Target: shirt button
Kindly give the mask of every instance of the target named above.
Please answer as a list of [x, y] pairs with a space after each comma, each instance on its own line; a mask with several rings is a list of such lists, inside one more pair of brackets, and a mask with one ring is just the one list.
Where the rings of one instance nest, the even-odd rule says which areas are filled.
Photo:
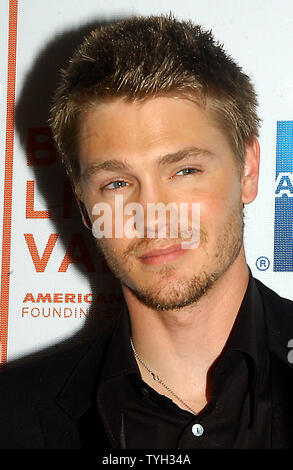
[[192, 426], [192, 432], [194, 436], [198, 437], [202, 435], [204, 431], [204, 429], [202, 425], [197, 423]]

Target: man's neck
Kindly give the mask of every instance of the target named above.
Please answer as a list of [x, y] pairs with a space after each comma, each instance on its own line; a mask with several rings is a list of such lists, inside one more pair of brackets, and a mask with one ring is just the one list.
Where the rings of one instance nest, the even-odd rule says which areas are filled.
[[[185, 389], [182, 384], [189, 384], [192, 390], [192, 382], [197, 382], [197, 394], [207, 394], [207, 375], [210, 368], [223, 349], [230, 333], [248, 285], [249, 276], [243, 248], [233, 264], [198, 301], [191, 305], [176, 311], [156, 311], [142, 304], [129, 289], [123, 288], [129, 312], [133, 340], [136, 350], [150, 368], [164, 379], [165, 383], [172, 385], [180, 395]], [[138, 364], [144, 379], [151, 384], [153, 379], [142, 366]], [[188, 400], [193, 400], [191, 395]], [[184, 398], [188, 399], [188, 393]]]

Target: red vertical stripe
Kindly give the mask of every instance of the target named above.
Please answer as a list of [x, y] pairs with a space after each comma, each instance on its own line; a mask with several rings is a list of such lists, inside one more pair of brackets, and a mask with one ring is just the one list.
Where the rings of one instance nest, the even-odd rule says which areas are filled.
[[0, 358], [1, 364], [6, 363], [7, 359], [8, 314], [9, 304], [10, 268], [11, 246], [11, 227], [12, 205], [13, 167], [14, 135], [14, 121], [15, 99], [16, 63], [17, 24], [17, 0], [9, 0], [9, 21], [8, 44], [8, 68], [7, 91], [6, 139], [5, 154], [4, 198], [3, 217], [3, 236], [2, 259], [1, 282], [1, 295], [0, 304], [1, 308], [0, 323], [1, 356]]

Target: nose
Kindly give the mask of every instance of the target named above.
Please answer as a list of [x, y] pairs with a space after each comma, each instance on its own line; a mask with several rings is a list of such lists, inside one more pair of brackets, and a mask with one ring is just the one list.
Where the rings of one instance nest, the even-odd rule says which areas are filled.
[[139, 237], [150, 238], [166, 238], [171, 236], [176, 239], [178, 233], [177, 216], [178, 214], [176, 201], [171, 201], [169, 193], [163, 183], [156, 178], [147, 178], [140, 186], [140, 188], [137, 201], [142, 208], [142, 210], [136, 212], [135, 224], [135, 228]]

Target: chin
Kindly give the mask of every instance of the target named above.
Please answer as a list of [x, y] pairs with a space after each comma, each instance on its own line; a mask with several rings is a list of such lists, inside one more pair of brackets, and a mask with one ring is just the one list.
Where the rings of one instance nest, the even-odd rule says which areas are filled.
[[159, 285], [147, 287], [134, 287], [131, 283], [124, 284], [141, 303], [146, 306], [158, 311], [174, 310], [178, 310], [193, 304], [199, 300], [213, 285], [218, 278], [217, 273], [208, 274], [204, 271], [201, 275], [195, 276], [188, 280], [169, 280], [166, 286]]

